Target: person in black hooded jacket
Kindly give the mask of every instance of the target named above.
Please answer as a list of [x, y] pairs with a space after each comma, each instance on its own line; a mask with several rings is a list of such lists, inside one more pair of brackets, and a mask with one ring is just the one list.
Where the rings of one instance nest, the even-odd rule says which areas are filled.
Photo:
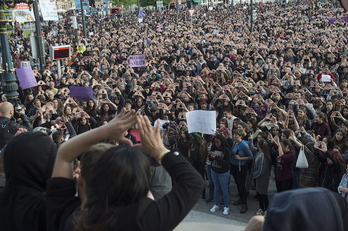
[[309, 188], [291, 190], [276, 194], [273, 198], [268, 208], [266, 216], [254, 216], [249, 222], [244, 231], [254, 231], [258, 230], [263, 231], [306, 231], [310, 230], [327, 231], [344, 231], [348, 230], [348, 206], [345, 200], [337, 193], [321, 187], [313, 187]]
[[56, 146], [47, 134], [40, 132], [26, 132], [17, 136], [10, 141], [5, 148], [3, 155], [6, 180], [6, 184], [4, 189], [0, 194], [0, 229], [3, 231], [46, 231], [46, 200], [45, 191], [47, 179], [51, 176], [56, 155]]

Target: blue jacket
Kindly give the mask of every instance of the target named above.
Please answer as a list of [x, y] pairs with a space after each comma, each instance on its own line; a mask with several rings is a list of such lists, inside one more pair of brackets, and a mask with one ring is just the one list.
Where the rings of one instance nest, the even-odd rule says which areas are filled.
[[231, 164], [234, 165], [244, 165], [249, 161], [245, 160], [237, 160], [235, 157], [235, 155], [239, 155], [241, 157], [248, 157], [248, 160], [252, 160], [253, 158], [253, 156], [251, 150], [250, 150], [247, 142], [243, 140], [243, 141], [238, 144], [234, 141], [232, 146], [231, 153]]

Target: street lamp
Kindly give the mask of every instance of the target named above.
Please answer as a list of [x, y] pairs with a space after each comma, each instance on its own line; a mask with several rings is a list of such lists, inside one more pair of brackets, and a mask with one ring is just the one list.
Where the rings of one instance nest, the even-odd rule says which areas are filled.
[[17, 79], [15, 74], [15, 70], [12, 63], [11, 54], [9, 46], [7, 30], [6, 26], [7, 22], [6, 18], [5, 20], [4, 8], [6, 4], [9, 8], [13, 8], [18, 3], [24, 2], [25, 3], [30, 4], [33, 2], [29, 0], [20, 0], [22, 1], [14, 0], [0, 0], [0, 37], [2, 61], [1, 71], [2, 89], [6, 96], [7, 100], [16, 106], [20, 104], [18, 97], [18, 91], [17, 93], [18, 88]]

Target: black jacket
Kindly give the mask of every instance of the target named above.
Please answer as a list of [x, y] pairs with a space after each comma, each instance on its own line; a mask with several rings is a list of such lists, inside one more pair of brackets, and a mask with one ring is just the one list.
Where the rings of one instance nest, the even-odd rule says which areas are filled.
[[[175, 183], [171, 191], [159, 200], [154, 201], [146, 197], [142, 198], [138, 203], [124, 211], [109, 230], [138, 231], [154, 231], [158, 230], [165, 231], [173, 230], [185, 217], [200, 198], [202, 191], [205, 186], [205, 182], [200, 175], [184, 157], [176, 152], [171, 151], [163, 157], [162, 164]], [[48, 220], [61, 225], [66, 216], [71, 209], [76, 207], [76, 202], [73, 191], [74, 186], [71, 180], [65, 180], [65, 186], [62, 178], [51, 178], [48, 182], [47, 194], [48, 196], [48, 206], [50, 210], [47, 215]], [[74, 230], [72, 222], [77, 219], [77, 217], [84, 212], [78, 211], [66, 222], [66, 230]], [[67, 189], [59, 194], [54, 192], [59, 186], [62, 190], [63, 186]], [[60, 226], [59, 230], [62, 230]]]
[[6, 184], [4, 189], [0, 194], [0, 222], [2, 231], [46, 231], [46, 197], [45, 192], [47, 179], [51, 176], [56, 155], [56, 146], [47, 134], [40, 132], [26, 132], [17, 136], [8, 143], [3, 154], [6, 180]]
[[0, 149], [1, 149], [12, 139], [19, 128], [24, 128], [30, 131], [30, 123], [28, 119], [24, 114], [21, 118], [23, 122], [23, 125], [21, 125], [15, 121], [11, 119], [7, 118], [9, 117], [0, 116]]

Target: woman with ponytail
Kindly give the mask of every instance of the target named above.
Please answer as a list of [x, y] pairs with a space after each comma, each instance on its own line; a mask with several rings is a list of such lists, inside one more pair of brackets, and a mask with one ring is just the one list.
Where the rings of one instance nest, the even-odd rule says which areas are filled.
[[269, 146], [266, 140], [261, 138], [257, 141], [258, 154], [257, 152], [257, 154], [254, 161], [253, 176], [255, 180], [256, 186], [256, 190], [258, 198], [260, 208], [257, 213], [257, 215], [264, 215], [267, 209], [269, 202], [267, 193], [268, 189], [270, 173], [271, 160]]

